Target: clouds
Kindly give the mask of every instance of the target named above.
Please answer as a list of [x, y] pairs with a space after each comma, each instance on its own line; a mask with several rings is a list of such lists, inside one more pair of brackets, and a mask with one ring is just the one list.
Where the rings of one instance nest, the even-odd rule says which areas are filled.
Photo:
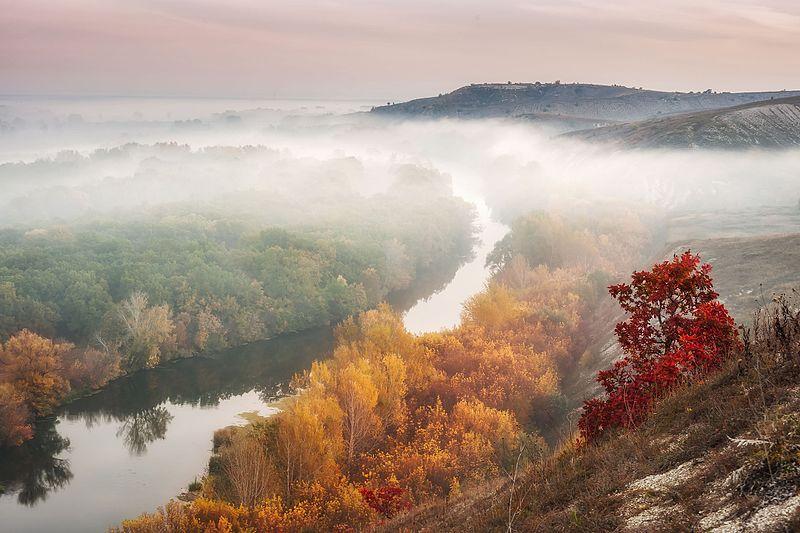
[[669, 89], [697, 89], [712, 87], [723, 90], [800, 87], [800, 23], [800, 6], [790, 0], [680, 0], [637, 2], [632, 0], [574, 1], [532, 0], [448, 0], [435, 2], [418, 0], [296, 0], [291, 2], [240, 0], [222, 3], [208, 0], [71, 1], [0, 0], [0, 93], [83, 94], [370, 97], [397, 99], [438, 93], [469, 82], [550, 79], [619, 83]]

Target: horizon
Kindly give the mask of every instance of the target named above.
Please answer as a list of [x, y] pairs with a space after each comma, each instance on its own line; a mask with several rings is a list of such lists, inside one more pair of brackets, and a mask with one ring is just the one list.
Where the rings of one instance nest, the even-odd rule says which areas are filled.
[[[343, 96], [335, 97], [294, 95], [272, 96], [263, 95], [259, 96], [210, 94], [175, 94], [97, 93], [0, 93], [0, 99], [39, 99], [43, 100], [120, 99], [207, 100], [260, 101], [278, 101], [363, 103], [374, 102], [379, 105], [387, 103], [382, 96]], [[557, 81], [562, 85], [618, 86], [630, 89], [666, 93], [680, 93], [684, 94], [699, 93], [709, 90], [715, 93], [775, 93], [800, 91], [800, 86], [784, 87], [778, 88], [772, 87], [735, 91], [724, 90], [713, 87], [691, 90], [682, 90], [641, 86], [616, 83], [604, 83], [555, 80], [549, 81], [507, 81], [503, 82], [497, 81], [470, 82], [435, 93], [408, 96], [396, 99], [391, 104], [407, 101], [445, 95], [470, 86], [491, 85], [530, 85], [538, 82], [544, 85], [553, 85]]]
[[591, 79], [596, 84], [642, 87], [669, 92], [703, 91], [744, 92], [800, 88], [800, 9], [800, 5], [789, 1], [666, 0], [643, 6], [631, 0], [610, 0], [598, 5], [579, 0], [557, 2], [550, 0], [485, 2], [480, 0], [427, 2], [302, 0], [288, 5], [237, 0], [223, 7], [206, 0], [183, 1], [151, 0], [128, 3], [81, 0], [55, 4], [42, 1], [0, 0], [0, 48], [7, 51], [0, 60], [0, 94], [19, 96], [104, 96], [259, 99], [404, 100], [433, 95], [483, 80], [518, 81]]

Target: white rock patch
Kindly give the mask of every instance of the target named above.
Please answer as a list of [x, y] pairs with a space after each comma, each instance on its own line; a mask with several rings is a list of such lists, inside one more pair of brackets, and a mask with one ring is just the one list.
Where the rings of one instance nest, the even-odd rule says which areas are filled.
[[694, 475], [694, 471], [701, 461], [696, 459], [692, 459], [664, 473], [651, 475], [631, 483], [628, 487], [629, 490], [638, 490], [661, 491], [672, 489], [678, 486]]

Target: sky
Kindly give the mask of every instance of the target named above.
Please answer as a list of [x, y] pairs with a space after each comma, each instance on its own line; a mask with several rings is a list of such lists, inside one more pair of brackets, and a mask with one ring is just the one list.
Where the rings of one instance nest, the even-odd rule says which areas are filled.
[[0, 95], [100, 95], [357, 99], [398, 100], [447, 92], [468, 83], [546, 81], [612, 83], [666, 90], [740, 90], [800, 89], [800, 0], [253, 0], [0, 0]]

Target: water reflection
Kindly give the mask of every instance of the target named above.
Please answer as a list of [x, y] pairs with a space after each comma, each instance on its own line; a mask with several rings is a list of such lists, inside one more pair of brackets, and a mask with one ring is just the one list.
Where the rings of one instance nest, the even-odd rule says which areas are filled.
[[294, 373], [309, 366], [313, 359], [324, 356], [331, 350], [332, 336], [330, 328], [319, 328], [301, 333], [282, 336], [273, 340], [260, 342], [228, 351], [213, 357], [198, 357], [176, 361], [161, 367], [140, 372], [112, 383], [97, 394], [80, 399], [65, 406], [61, 413], [69, 420], [81, 419], [91, 424], [97, 416], [122, 421], [169, 401], [174, 404], [189, 405], [200, 408], [216, 406], [222, 400], [254, 390], [271, 400]]
[[[94, 395], [77, 400], [61, 408], [57, 416], [40, 422], [33, 440], [16, 449], [0, 452], [0, 483], [6, 490], [0, 497], [0, 514], [4, 528], [14, 532], [56, 530], [63, 532], [99, 531], [145, 511], [150, 511], [184, 490], [189, 482], [203, 472], [207, 464], [213, 430], [242, 421], [237, 414], [254, 411], [269, 412], [268, 403], [282, 396], [293, 374], [310, 367], [312, 361], [332, 352], [332, 329], [322, 328], [247, 346], [214, 356], [178, 360], [159, 368], [143, 371], [116, 381]], [[392, 295], [391, 304], [401, 311], [446, 286], [467, 258], [458, 256], [420, 275], [411, 289]]]
[[[394, 310], [401, 312], [406, 312], [444, 290], [456, 276], [456, 272], [466, 264], [475, 260], [476, 256], [474, 248], [463, 255], [443, 261], [418, 276], [410, 287], [393, 293], [387, 298]], [[476, 237], [472, 243], [476, 245], [480, 242]]]
[[6, 492], [16, 494], [17, 503], [30, 507], [45, 499], [50, 491], [65, 486], [73, 476], [70, 467], [69, 460], [57, 457], [70, 446], [69, 440], [62, 438], [56, 430], [54, 419], [46, 419], [36, 426], [37, 438], [19, 447], [3, 451], [4, 456], [0, 462], [0, 476]]
[[174, 418], [163, 406], [158, 406], [132, 415], [125, 419], [115, 435], [123, 437], [124, 442], [130, 453], [138, 456], [143, 455], [146, 451], [148, 444], [154, 441], [165, 437], [168, 423]]
[[486, 257], [493, 250], [495, 243], [508, 232], [508, 227], [491, 219], [488, 208], [483, 202], [476, 202], [479, 233], [471, 256], [466, 264], [461, 265], [441, 288], [422, 295], [406, 313], [404, 321], [406, 329], [417, 334], [455, 327], [460, 319], [463, 304], [467, 299], [481, 290], [491, 274], [486, 265]]
[[[0, 482], [5, 490], [5, 498], [15, 494], [19, 503], [32, 506], [45, 500], [50, 491], [64, 488], [73, 477], [68, 459], [70, 442], [58, 434], [58, 422], [82, 422], [86, 430], [114, 423], [116, 441], [99, 438], [90, 444], [99, 450], [105, 446], [124, 446], [132, 456], [144, 456], [152, 443], [166, 438], [173, 415], [165, 405], [184, 405], [200, 409], [216, 407], [222, 401], [254, 390], [265, 404], [281, 394], [287, 381], [295, 372], [308, 367], [313, 359], [324, 356], [331, 351], [332, 335], [330, 328], [321, 328], [254, 344], [211, 357], [199, 357], [177, 361], [160, 368], [140, 372], [114, 382], [97, 394], [71, 402], [61, 409], [58, 416], [40, 421], [36, 429], [36, 438], [17, 448], [3, 451], [0, 457]], [[207, 447], [206, 441], [199, 446]]]

